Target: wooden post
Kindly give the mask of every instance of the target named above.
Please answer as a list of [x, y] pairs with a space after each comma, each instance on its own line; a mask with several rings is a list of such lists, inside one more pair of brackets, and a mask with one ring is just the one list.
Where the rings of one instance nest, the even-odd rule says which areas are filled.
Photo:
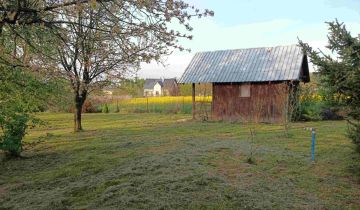
[[147, 101], [147, 113], [149, 113], [149, 101], [148, 97], [146, 97]]
[[192, 111], [193, 119], [195, 119], [195, 111], [196, 107], [195, 104], [195, 83], [192, 83]]
[[182, 108], [184, 114], [185, 112], [185, 102], [184, 97], [183, 95], [182, 102]]
[[211, 83], [212, 87], [212, 91], [211, 96], [212, 96], [211, 105], [211, 115], [210, 113], [211, 119], [214, 119], [213, 115], [214, 109], [214, 97], [215, 99], [214, 95], [215, 97], [214, 90], [214, 83]]

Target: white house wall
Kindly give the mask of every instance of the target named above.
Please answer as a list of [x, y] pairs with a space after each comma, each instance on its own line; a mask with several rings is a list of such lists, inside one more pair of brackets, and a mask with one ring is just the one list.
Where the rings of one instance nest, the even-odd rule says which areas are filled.
[[144, 89], [144, 96], [152, 96], [153, 92], [153, 89]]
[[153, 91], [153, 95], [156, 96], [157, 94], [156, 93], [158, 92], [158, 95], [161, 96], [162, 94], [162, 88], [160, 84], [159, 83], [155, 83], [157, 84], [155, 85]]

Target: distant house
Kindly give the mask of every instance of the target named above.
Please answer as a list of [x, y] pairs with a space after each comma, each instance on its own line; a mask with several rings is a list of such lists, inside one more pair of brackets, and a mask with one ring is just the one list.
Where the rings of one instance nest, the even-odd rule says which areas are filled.
[[104, 94], [109, 96], [113, 95], [113, 91], [111, 90], [103, 90], [103, 92]]
[[110, 86], [106, 86], [108, 87], [104, 87], [102, 90], [102, 94], [108, 97], [111, 97], [113, 94], [116, 88], [117, 87]]
[[163, 95], [168, 96], [178, 96], [180, 91], [179, 92], [179, 87], [176, 79], [175, 78], [171, 78], [169, 79], [164, 79], [163, 84]]
[[289, 110], [289, 99], [298, 88], [300, 82], [310, 82], [308, 62], [307, 57], [299, 47], [293, 45], [291, 46], [282, 46], [267, 48], [258, 48], [204, 52], [196, 54], [180, 79], [180, 83], [188, 83], [192, 84], [193, 102], [193, 118], [195, 118], [195, 84], [204, 83], [212, 83], [213, 89], [212, 116], [214, 119], [270, 122], [283, 122]]
[[173, 79], [146, 79], [144, 86], [144, 96], [175, 96], [179, 95], [179, 89], [178, 84], [175, 78], [171, 78]]
[[144, 86], [144, 96], [160, 96], [164, 93], [162, 91], [163, 83], [161, 79], [146, 79]]

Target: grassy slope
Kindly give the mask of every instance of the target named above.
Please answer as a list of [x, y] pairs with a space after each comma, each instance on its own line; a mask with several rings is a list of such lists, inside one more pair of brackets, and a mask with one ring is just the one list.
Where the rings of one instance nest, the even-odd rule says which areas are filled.
[[[171, 209], [188, 208], [193, 209], [204, 208], [247, 208], [252, 209], [277, 208], [360, 208], [360, 185], [354, 173], [359, 172], [359, 159], [354, 152], [351, 142], [344, 137], [346, 126], [345, 122], [294, 123], [291, 138], [286, 138], [281, 126], [273, 125], [258, 125], [255, 143], [249, 142], [249, 129], [244, 125], [232, 123], [206, 123], [177, 120], [191, 117], [187, 115], [131, 114], [90, 114], [84, 116], [84, 126], [87, 131], [80, 133], [72, 133], [71, 114], [45, 114], [40, 117], [50, 123], [49, 127], [33, 130], [27, 138], [28, 142], [41, 140], [40, 144], [23, 153], [28, 158], [0, 162], [0, 208], [33, 209], [100, 208], [144, 208]], [[302, 130], [303, 126], [314, 126], [318, 128], [317, 136], [316, 165], [309, 160], [310, 140], [309, 133]], [[245, 163], [251, 146], [255, 149], [256, 166]]]

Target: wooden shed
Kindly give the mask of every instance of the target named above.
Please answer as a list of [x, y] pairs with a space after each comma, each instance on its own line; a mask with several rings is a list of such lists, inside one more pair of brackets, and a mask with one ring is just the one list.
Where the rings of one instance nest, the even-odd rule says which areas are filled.
[[289, 111], [290, 98], [294, 99], [296, 91], [300, 82], [310, 82], [309, 70], [307, 57], [299, 47], [295, 45], [284, 46], [230, 50], [207, 52], [201, 52], [196, 54], [180, 79], [179, 84], [191, 83], [193, 88], [193, 116], [195, 119], [195, 84], [204, 83], [212, 83], [213, 93], [212, 108], [212, 115], [213, 119], [226, 120], [234, 120], [264, 122], [280, 122], [284, 121]]

